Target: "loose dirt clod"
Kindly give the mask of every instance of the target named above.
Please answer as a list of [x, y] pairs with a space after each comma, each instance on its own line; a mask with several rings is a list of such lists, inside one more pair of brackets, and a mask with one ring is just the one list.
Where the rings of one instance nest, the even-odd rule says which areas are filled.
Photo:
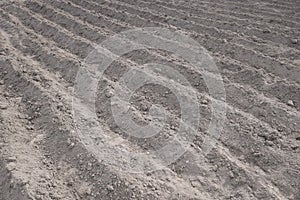
[[16, 169], [16, 164], [13, 162], [11, 162], [7, 164], [7, 169], [8, 171], [12, 171]]
[[10, 157], [7, 159], [7, 162], [15, 162], [17, 158], [14, 156]]
[[8, 106], [7, 104], [0, 104], [0, 109], [5, 110], [9, 107]]

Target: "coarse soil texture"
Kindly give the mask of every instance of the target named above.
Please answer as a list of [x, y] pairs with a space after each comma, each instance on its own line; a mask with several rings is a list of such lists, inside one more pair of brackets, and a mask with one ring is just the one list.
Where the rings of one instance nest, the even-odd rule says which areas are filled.
[[[103, 200], [132, 199], [192, 199], [207, 200], [211, 199], [270, 200], [300, 200], [300, 0], [175, 0], [171, 1], [153, 0], [0, 0], [0, 200], [48, 200], [56, 199], [69, 200], [80, 199]], [[95, 106], [98, 121], [105, 129], [102, 142], [107, 144], [120, 142], [126, 148], [146, 152], [160, 148], [175, 135], [179, 125], [181, 108], [172, 91], [159, 85], [149, 84], [138, 89], [130, 99], [131, 115], [136, 123], [142, 125], [149, 123], [150, 106], [154, 104], [164, 108], [167, 120], [160, 134], [143, 140], [127, 136], [115, 123], [110, 107], [112, 97], [121, 77], [132, 68], [151, 62], [162, 63], [181, 73], [196, 91], [201, 117], [197, 126], [198, 136], [194, 137], [189, 149], [178, 159], [164, 169], [146, 173], [130, 173], [118, 170], [97, 158], [82, 142], [78, 136], [72, 108], [72, 101], [77, 72], [90, 52], [107, 38], [124, 31], [144, 27], [159, 27], [183, 33], [196, 41], [209, 52], [221, 74], [226, 92], [226, 118], [222, 132], [211, 151], [199, 160], [194, 156], [201, 153], [201, 147], [211, 119], [211, 97], [201, 73], [195, 72], [187, 61], [169, 52], [157, 49], [149, 49], [131, 52], [114, 61], [99, 80]]]

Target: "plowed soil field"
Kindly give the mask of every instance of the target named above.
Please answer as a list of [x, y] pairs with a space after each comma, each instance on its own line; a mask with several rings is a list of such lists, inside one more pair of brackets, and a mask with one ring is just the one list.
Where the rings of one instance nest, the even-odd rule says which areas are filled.
[[[0, 200], [93, 199], [97, 200], [138, 199], [202, 199], [231, 199], [300, 200], [300, 0], [175, 0], [171, 1], [155, 0], [0, 0]], [[212, 116], [212, 105], [214, 101], [200, 72], [194, 71], [189, 62], [167, 51], [153, 48], [132, 51], [112, 62], [98, 82], [95, 104], [97, 119], [104, 131], [92, 138], [93, 143], [102, 143], [113, 150], [111, 155], [103, 149], [97, 150], [97, 155], [79, 138], [77, 122], [74, 118], [74, 92], [79, 70], [96, 46], [108, 38], [125, 31], [146, 27], [157, 27], [179, 32], [193, 39], [206, 49], [218, 68], [226, 93], [226, 118], [219, 136], [206, 154], [202, 153], [203, 144]], [[108, 160], [114, 160], [117, 153], [124, 149], [147, 154], [160, 148], [177, 134], [182, 118], [180, 104], [171, 90], [158, 84], [147, 84], [135, 91], [130, 100], [131, 118], [140, 126], [149, 125], [151, 106], [156, 104], [165, 110], [166, 120], [160, 134], [147, 138], [134, 138], [119, 127], [111, 111], [111, 100], [123, 75], [131, 69], [153, 62], [167, 65], [181, 74], [189, 83], [195, 92], [201, 117], [195, 127], [197, 135], [193, 136], [188, 149], [178, 158], [161, 169], [135, 173], [117, 168]], [[105, 155], [105, 159], [99, 159], [98, 155]]]

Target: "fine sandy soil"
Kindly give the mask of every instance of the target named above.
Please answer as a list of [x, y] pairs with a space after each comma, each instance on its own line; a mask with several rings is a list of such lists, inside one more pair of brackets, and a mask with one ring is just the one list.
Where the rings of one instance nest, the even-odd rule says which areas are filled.
[[[0, 0], [0, 200], [53, 199], [113, 199], [242, 199], [279, 199], [300, 200], [300, 2], [296, 0], [242, 0], [238, 1], [222, 0], [176, 0], [172, 1], [156, 0], [32, 0], [26, 1]], [[76, 124], [73, 119], [72, 106], [73, 88], [77, 72], [83, 61], [96, 45], [117, 33], [139, 27], [152, 26], [178, 30], [192, 38], [209, 51], [219, 69], [223, 79], [226, 92], [226, 120], [221, 134], [212, 150], [201, 160], [194, 159], [196, 154], [201, 152], [201, 145], [211, 117], [210, 98], [201, 74], [194, 72], [187, 61], [162, 50], [150, 49], [132, 52], [117, 60], [111, 64], [98, 84], [99, 91], [96, 101], [98, 121], [105, 129], [104, 136], [124, 139], [126, 148], [137, 148], [145, 152], [161, 147], [163, 143], [175, 134], [180, 120], [180, 107], [174, 95], [166, 88], [151, 84], [141, 88], [133, 95], [131, 104], [134, 109], [137, 123], [146, 123], [150, 104], [158, 104], [167, 110], [168, 120], [162, 134], [148, 140], [131, 139], [115, 125], [110, 108], [110, 100], [113, 89], [122, 75], [134, 65], [139, 65], [154, 61], [166, 64], [183, 74], [193, 87], [197, 93], [201, 115], [197, 129], [200, 135], [194, 138], [190, 148], [182, 157], [162, 170], [145, 173], [132, 173], [116, 170], [105, 162], [98, 159], [84, 146], [76, 133]]]

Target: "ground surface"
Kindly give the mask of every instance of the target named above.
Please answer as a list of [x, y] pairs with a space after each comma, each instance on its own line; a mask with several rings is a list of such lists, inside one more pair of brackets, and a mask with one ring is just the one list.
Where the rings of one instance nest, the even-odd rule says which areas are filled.
[[[168, 1], [160, 0], [120, 0], [116, 1], [96, 0], [53, 0], [7, 1], [1, 0], [0, 5], [0, 167], [0, 200], [29, 199], [226, 199], [300, 199], [300, 2], [296, 0], [245, 0], [241, 1], [217, 0]], [[108, 91], [108, 94], [99, 92], [96, 104], [99, 122], [108, 129], [105, 133], [108, 138], [112, 136], [126, 138], [112, 120], [108, 102], [110, 95], [108, 88], [113, 88], [119, 78], [131, 65], [127, 60], [144, 65], [148, 60], [166, 63], [181, 72], [197, 91], [202, 116], [198, 128], [200, 137], [194, 140], [189, 151], [166, 169], [145, 174], [132, 174], [115, 170], [97, 159], [85, 148], [77, 137], [72, 112], [72, 93], [76, 73], [83, 60], [96, 44], [117, 33], [137, 27], [164, 27], [173, 30], [180, 30], [194, 39], [207, 49], [213, 57], [222, 75], [226, 91], [227, 117], [223, 131], [214, 148], [204, 159], [193, 162], [195, 154], [201, 149], [201, 136], [205, 134], [211, 114], [210, 102], [205, 85], [200, 74], [195, 74], [185, 62], [163, 51], [152, 50], [132, 52], [110, 66], [104, 78], [99, 83], [99, 91]], [[171, 93], [155, 85], [148, 85], [137, 92], [131, 101], [140, 124], [147, 118], [147, 105], [154, 103], [165, 107], [169, 112], [169, 125], [163, 130], [171, 135], [176, 131], [180, 108]], [[129, 148], [138, 147], [145, 151], [156, 148], [167, 138], [162, 135], [147, 141], [130, 139], [125, 143]]]

